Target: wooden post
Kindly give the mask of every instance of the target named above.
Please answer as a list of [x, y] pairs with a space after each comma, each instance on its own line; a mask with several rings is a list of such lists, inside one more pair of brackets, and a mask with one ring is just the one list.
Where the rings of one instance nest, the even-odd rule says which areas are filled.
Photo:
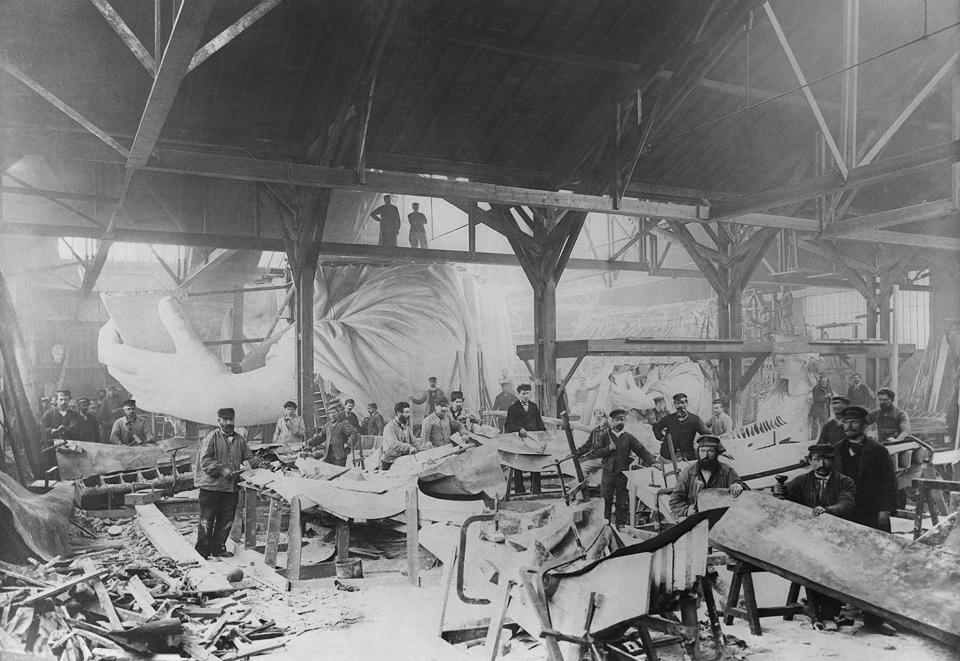
[[279, 542], [280, 521], [282, 512], [281, 502], [278, 497], [274, 496], [270, 499], [267, 528], [267, 536], [264, 554], [264, 562], [267, 567], [271, 569], [275, 568], [276, 564]]
[[297, 329], [298, 387], [299, 411], [304, 419], [304, 423], [309, 435], [313, 434], [316, 426], [314, 396], [315, 377], [314, 372], [314, 300], [316, 264], [307, 264], [296, 270], [297, 282]]
[[418, 528], [419, 524], [418, 503], [418, 487], [415, 480], [406, 490], [406, 543], [408, 579], [412, 585], [419, 587], [419, 549]]
[[299, 497], [294, 496], [290, 502], [290, 510], [288, 530], [288, 534], [286, 578], [290, 580], [298, 580], [300, 577], [300, 573], [302, 561], [302, 548], [301, 505]]
[[349, 521], [337, 518], [336, 523], [336, 559], [340, 562], [346, 562], [349, 558], [350, 536], [350, 526]]
[[234, 292], [234, 301], [232, 314], [232, 318], [231, 353], [231, 368], [233, 373], [240, 373], [242, 360], [244, 355], [243, 349], [243, 345], [236, 342], [243, 339], [244, 296], [242, 287], [236, 286]]
[[257, 526], [258, 492], [254, 489], [248, 487], [245, 488], [244, 505], [245, 516], [244, 521], [244, 545], [247, 549], [256, 547], [257, 537], [256, 533]]
[[540, 380], [536, 387], [537, 399], [543, 415], [556, 417], [556, 387], [557, 381], [556, 358], [556, 290], [557, 280], [551, 277], [546, 277], [541, 286], [534, 291], [534, 335], [537, 346], [535, 361], [535, 371]]

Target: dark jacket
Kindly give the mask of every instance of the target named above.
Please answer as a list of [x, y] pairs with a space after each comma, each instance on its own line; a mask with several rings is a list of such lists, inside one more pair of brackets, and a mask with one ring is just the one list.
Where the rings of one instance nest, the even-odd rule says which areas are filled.
[[835, 445], [846, 438], [841, 421], [831, 418], [825, 422], [820, 431], [818, 438], [818, 443], [825, 444]]
[[652, 426], [655, 437], [663, 441], [660, 452], [664, 458], [669, 458], [669, 453], [665, 441], [665, 435], [670, 433], [677, 459], [693, 460], [697, 458], [694, 442], [697, 434], [706, 435], [711, 433], [701, 419], [696, 415], [690, 412], [682, 421], [675, 413], [671, 413]]
[[[207, 434], [200, 443], [197, 460], [198, 468], [195, 472], [195, 484], [198, 488], [211, 491], [232, 492], [237, 490], [235, 473], [240, 472], [243, 461], [249, 461], [254, 468], [262, 464], [260, 460], [253, 455], [248, 446], [246, 440], [242, 435], [235, 433], [231, 441], [219, 427]], [[233, 474], [224, 475], [224, 468], [229, 468]]]
[[711, 473], [709, 480], [705, 480], [698, 463], [695, 462], [685, 467], [681, 472], [669, 500], [669, 505], [672, 513], [678, 518], [682, 518], [696, 512], [697, 497], [700, 491], [707, 488], [727, 488], [736, 483], [743, 484], [735, 470], [730, 466], [720, 461], [717, 469]]
[[342, 464], [349, 455], [351, 448], [355, 447], [359, 441], [359, 433], [345, 418], [335, 422], [329, 422], [324, 425], [319, 436], [312, 445], [326, 443], [327, 447], [325, 458], [327, 462], [335, 461]]
[[[635, 454], [644, 466], [650, 466], [657, 462], [655, 458], [640, 442], [637, 438], [624, 430], [618, 438], [610, 428], [597, 428], [591, 434], [587, 441], [577, 449], [577, 456], [589, 455], [603, 461], [603, 479], [619, 476], [622, 472], [629, 469], [631, 462], [631, 454]], [[614, 448], [610, 447], [612, 441]]]
[[856, 500], [853, 521], [872, 528], [879, 528], [878, 513], [894, 511], [896, 507], [897, 482], [888, 451], [877, 441], [865, 437], [859, 448], [859, 462], [856, 462], [850, 452], [851, 447], [857, 447], [845, 438], [836, 445], [836, 470], [853, 479], [856, 486]]
[[92, 442], [96, 443], [100, 441], [100, 422], [92, 412], [88, 412], [85, 416], [78, 412], [76, 420], [72, 428], [72, 437], [79, 441]]
[[[72, 409], [68, 409], [62, 413], [57, 408], [52, 408], [44, 413], [41, 419], [41, 425], [44, 436], [48, 439], [58, 438], [63, 439], [77, 440], [74, 436], [75, 427], [80, 415]], [[66, 429], [63, 431], [57, 431], [62, 425]]]
[[849, 406], [860, 406], [868, 409], [873, 406], [875, 399], [874, 394], [866, 383], [861, 383], [858, 385], [851, 384], [848, 388], [846, 396], [849, 401]]
[[518, 432], [521, 428], [527, 431], [543, 431], [546, 429], [538, 407], [533, 401], [528, 401], [528, 409], [525, 411], [521, 402], [518, 400], [511, 405], [507, 410], [507, 415], [504, 427], [504, 432]]
[[882, 443], [888, 438], [897, 438], [903, 431], [907, 435], [911, 434], [911, 428], [908, 414], [894, 404], [889, 410], [885, 409], [881, 406], [869, 413], [866, 420], [866, 425], [876, 424], [878, 440]]
[[383, 432], [386, 423], [383, 417], [378, 411], [375, 411], [363, 420], [362, 427], [363, 427], [362, 432], [367, 435], [381, 436]]
[[820, 493], [813, 470], [796, 477], [785, 484], [785, 499], [811, 508], [821, 506], [830, 514], [846, 519], [852, 518], [855, 509], [856, 495], [856, 486], [852, 479], [835, 470], [829, 475], [824, 491]]

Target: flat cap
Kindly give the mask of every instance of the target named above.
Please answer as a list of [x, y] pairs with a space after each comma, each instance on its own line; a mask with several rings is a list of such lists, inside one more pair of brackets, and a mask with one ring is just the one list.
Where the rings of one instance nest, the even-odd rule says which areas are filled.
[[217, 414], [218, 418], [231, 419], [235, 418], [235, 412], [234, 408], [225, 407], [217, 409]]
[[683, 400], [688, 399], [688, 396], [684, 393], [677, 393], [673, 395], [673, 400], [674, 402]]
[[129, 406], [136, 407], [137, 405], [136, 401], [133, 399], [126, 399], [128, 400], [124, 400], [121, 404], [121, 408]]
[[827, 454], [832, 455], [835, 453], [835, 449], [833, 445], [824, 443], [819, 443], [808, 446], [808, 452], [810, 455], [819, 454]]
[[842, 419], [864, 419], [869, 415], [868, 410], [860, 406], [847, 406], [841, 410], [840, 415]]
[[625, 417], [627, 414], [627, 410], [620, 408], [612, 410], [609, 414], [609, 418]]
[[849, 404], [849, 399], [843, 396], [836, 395], [838, 396], [832, 396], [831, 401], [833, 403], [838, 403]]
[[298, 407], [297, 403], [291, 400], [288, 400], [283, 404], [283, 408], [290, 408], [297, 409]]

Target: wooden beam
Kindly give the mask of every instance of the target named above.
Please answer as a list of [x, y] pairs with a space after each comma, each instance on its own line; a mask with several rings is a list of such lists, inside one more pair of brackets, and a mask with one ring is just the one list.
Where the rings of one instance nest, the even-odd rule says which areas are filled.
[[826, 237], [843, 237], [863, 230], [878, 229], [885, 227], [939, 218], [958, 213], [952, 199], [944, 199], [875, 213], [843, 220], [837, 220], [827, 226], [822, 234]]
[[875, 230], [864, 230], [848, 234], [837, 238], [841, 240], [857, 241], [871, 243], [884, 243], [921, 248], [955, 252], [960, 251], [960, 239], [934, 235]]
[[284, 0], [262, 0], [257, 5], [195, 52], [190, 61], [187, 70], [188, 74], [212, 55], [225, 46], [281, 3]]
[[108, 24], [116, 33], [140, 62], [152, 77], [156, 75], [156, 68], [154, 59], [149, 53], [138, 38], [128, 26], [107, 0], [91, 0], [92, 4], [101, 14]]
[[525, 44], [518, 40], [502, 39], [485, 35], [448, 28], [442, 28], [435, 31], [422, 31], [418, 33], [426, 41], [445, 41], [465, 47], [479, 48], [509, 55], [527, 57], [565, 65], [611, 72], [644, 72], [650, 69], [649, 65], [620, 60], [601, 58], [586, 54], [574, 53], [564, 50]]
[[800, 67], [799, 63], [769, 2], [764, 2], [763, 7], [780, 44], [787, 58], [826, 142], [837, 166], [844, 179], [848, 177], [848, 169], [843, 157], [832, 135], [820, 108]]
[[43, 197], [55, 205], [64, 209], [74, 215], [98, 227], [102, 228], [103, 224], [98, 220], [73, 206], [60, 201], [59, 197], [54, 197], [40, 194], [43, 192], [27, 182], [15, 176], [8, 173], [2, 174], [24, 187], [23, 189], [12, 189], [15, 191], [27, 190], [31, 193], [39, 195]]
[[181, 281], [176, 272], [169, 266], [156, 249], [154, 245], [148, 243], [148, 248], [167, 274], [173, 281], [175, 286], [181, 286]]
[[[89, 202], [98, 202], [106, 204], [116, 202], [116, 198], [99, 198], [94, 194], [43, 189], [32, 187], [25, 187], [3, 186], [0, 189], [3, 193], [31, 197], [39, 197], [54, 200], [69, 200]], [[11, 176], [7, 174], [3, 176]]]
[[789, 185], [743, 197], [738, 201], [730, 203], [718, 203], [711, 208], [711, 220], [718, 220], [773, 208], [834, 193], [845, 192], [910, 174], [931, 166], [950, 164], [960, 161], [960, 139], [882, 159], [861, 167], [850, 168], [846, 182], [838, 173], [830, 173], [801, 183]]
[[129, 153], [127, 149], [104, 131], [95, 125], [76, 110], [44, 87], [13, 64], [4, 54], [0, 52], [0, 67], [12, 76], [46, 100], [55, 107], [126, 158]]
[[699, 244], [685, 225], [671, 219], [668, 223], [674, 235], [700, 270], [705, 278], [717, 294], [722, 294], [726, 288], [726, 284], [721, 278], [718, 268], [702, 251], [703, 246]]
[[239, 249], [215, 249], [208, 257], [205, 263], [192, 270], [179, 284], [179, 289], [184, 289], [194, 284], [196, 280], [204, 274], [209, 272], [213, 268], [236, 255]]
[[956, 51], [943, 65], [905, 107], [884, 133], [880, 136], [867, 153], [860, 161], [858, 165], [862, 166], [871, 163], [886, 146], [895, 134], [912, 115], [917, 108], [932, 92], [955, 65], [960, 57], [960, 51]]
[[140, 168], [149, 160], [198, 44], [216, 0], [193, 0], [181, 3], [162, 58], [157, 66], [156, 76], [141, 117], [127, 161], [128, 168]]

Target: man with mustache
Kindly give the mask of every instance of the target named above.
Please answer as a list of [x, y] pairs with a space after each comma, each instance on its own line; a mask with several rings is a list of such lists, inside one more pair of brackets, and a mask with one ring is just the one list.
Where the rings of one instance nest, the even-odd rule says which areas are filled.
[[235, 412], [233, 408], [221, 408], [217, 410], [218, 428], [207, 434], [201, 442], [196, 463], [195, 483], [199, 490], [198, 500], [199, 516], [196, 550], [202, 557], [233, 557], [224, 547], [233, 523], [238, 502], [238, 487], [236, 479], [246, 461], [254, 468], [264, 463], [252, 454], [244, 437], [234, 431]]
[[671, 511], [679, 520], [697, 512], [697, 498], [701, 490], [708, 488], [728, 489], [735, 499], [746, 487], [732, 467], [719, 461], [719, 457], [725, 450], [719, 438], [706, 435], [697, 439], [698, 460], [682, 470], [669, 501]]
[[656, 438], [662, 441], [660, 452], [661, 456], [667, 461], [671, 460], [666, 438], [669, 434], [672, 441], [677, 460], [685, 460], [689, 461], [697, 459], [697, 452], [694, 447], [694, 440], [697, 434], [707, 435], [711, 433], [700, 417], [688, 411], [688, 396], [684, 393], [676, 393], [673, 397], [675, 412], [666, 416], [652, 427]]
[[842, 422], [840, 418], [840, 412], [849, 405], [849, 401], [846, 397], [840, 396], [834, 396], [831, 400], [831, 407], [832, 415], [831, 419], [827, 420], [820, 430], [817, 442], [819, 444], [824, 444], [835, 445], [845, 438]]
[[629, 469], [631, 464], [631, 454], [635, 454], [644, 466], [652, 466], [656, 460], [637, 438], [624, 430], [627, 413], [624, 409], [614, 409], [609, 416], [610, 424], [607, 428], [599, 427], [594, 430], [587, 442], [576, 451], [578, 455], [602, 460], [601, 493], [604, 499], [605, 518], [610, 521], [615, 503], [615, 524], [622, 527], [627, 521], [629, 503], [627, 487], [627, 478], [622, 472]]
[[384, 428], [382, 436], [380, 469], [385, 472], [390, 469], [392, 465], [400, 456], [415, 453], [422, 447], [413, 435], [410, 423], [411, 413], [411, 407], [409, 403], [404, 401], [396, 404], [394, 408], [395, 417], [388, 422]]
[[878, 440], [883, 443], [902, 441], [912, 433], [908, 414], [894, 404], [895, 398], [895, 392], [888, 388], [880, 388], [877, 392], [878, 408], [870, 412], [866, 419], [866, 425], [876, 424]]
[[[783, 488], [775, 487], [774, 494], [778, 497], [812, 508], [811, 515], [815, 517], [826, 514], [848, 519], [853, 516], [856, 496], [856, 485], [852, 479], [835, 470], [835, 447], [829, 444], [815, 444], [808, 447], [808, 460], [813, 470], [790, 480]], [[814, 612], [814, 627], [819, 630], [838, 631], [837, 619], [843, 605], [841, 601], [807, 588], [807, 595]]]

